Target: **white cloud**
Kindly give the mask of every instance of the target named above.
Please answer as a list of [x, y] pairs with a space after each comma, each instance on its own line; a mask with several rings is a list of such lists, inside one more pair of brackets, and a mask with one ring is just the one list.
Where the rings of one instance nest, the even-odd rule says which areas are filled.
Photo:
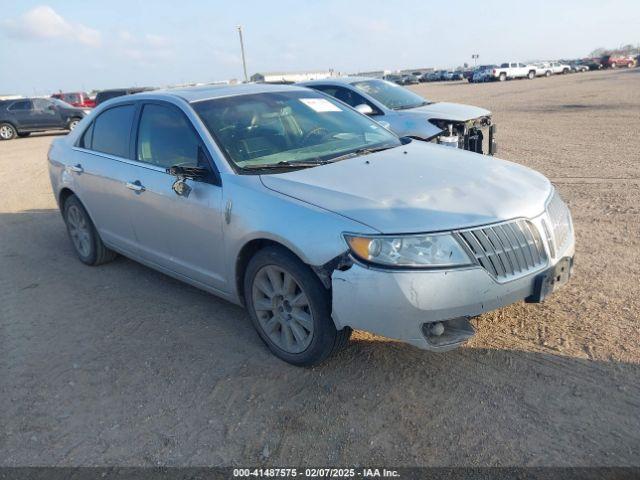
[[138, 35], [125, 30], [120, 30], [115, 37], [115, 45], [114, 50], [117, 55], [136, 61], [148, 66], [156, 65], [158, 62], [169, 59], [174, 54], [172, 42], [167, 38], [163, 36], [154, 34], [142, 34]]
[[102, 37], [99, 31], [79, 23], [70, 22], [60, 15], [50, 6], [43, 5], [33, 8], [17, 19], [4, 20], [0, 24], [9, 36], [30, 40], [42, 40], [61, 39], [74, 42], [93, 47], [97, 47], [101, 45], [102, 41]]

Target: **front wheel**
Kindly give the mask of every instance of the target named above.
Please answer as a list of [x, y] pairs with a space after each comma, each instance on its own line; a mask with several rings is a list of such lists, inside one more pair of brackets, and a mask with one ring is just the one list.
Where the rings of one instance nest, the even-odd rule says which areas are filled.
[[527, 77], [527, 78], [531, 80], [531, 79], [535, 78], [535, 71], [529, 71]]
[[507, 77], [506, 79], [506, 73], [501, 73], [499, 76], [499, 81], [502, 82], [506, 81]]
[[7, 123], [0, 123], [0, 140], [10, 140], [16, 137], [17, 133], [16, 129], [11, 124]]
[[81, 120], [80, 118], [73, 118], [69, 121], [68, 128], [71, 131], [75, 130], [74, 129], [78, 124]]
[[315, 273], [288, 250], [278, 247], [267, 247], [256, 254], [250, 261], [245, 275], [244, 290], [246, 305], [254, 325], [259, 335], [275, 356], [289, 363], [300, 366], [309, 366], [319, 363], [346, 344], [351, 332], [349, 327], [337, 332], [331, 316], [331, 305], [329, 293]]

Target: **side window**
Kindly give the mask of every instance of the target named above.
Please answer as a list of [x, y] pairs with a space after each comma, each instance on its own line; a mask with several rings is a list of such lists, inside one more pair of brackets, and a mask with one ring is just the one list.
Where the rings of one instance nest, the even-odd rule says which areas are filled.
[[39, 113], [46, 113], [55, 114], [55, 108], [49, 108], [55, 105], [51, 101], [44, 99], [33, 99], [33, 105], [34, 109]]
[[18, 101], [12, 104], [9, 108], [9, 110], [16, 111], [27, 111], [32, 109], [32, 102], [29, 100], [25, 100], [21, 101]]
[[93, 128], [92, 139], [92, 150], [117, 156], [127, 158], [129, 157], [129, 150], [130, 134], [134, 112], [134, 105], [124, 105], [111, 108], [103, 112], [95, 119]]
[[79, 143], [78, 141], [78, 145], [80, 148], [91, 149], [92, 147], [93, 129], [94, 125], [92, 122], [87, 129], [85, 131], [81, 137]]
[[334, 97], [339, 100], [353, 107], [363, 104], [369, 105], [371, 107], [375, 114], [380, 114], [377, 108], [358, 93], [348, 88], [337, 86], [314, 86], [314, 88]]
[[146, 104], [143, 109], [139, 124], [136, 154], [136, 160], [164, 168], [168, 168], [175, 165], [188, 166], [202, 166], [202, 159], [199, 154], [200, 140], [197, 134], [184, 114], [177, 109], [172, 107], [154, 104]]

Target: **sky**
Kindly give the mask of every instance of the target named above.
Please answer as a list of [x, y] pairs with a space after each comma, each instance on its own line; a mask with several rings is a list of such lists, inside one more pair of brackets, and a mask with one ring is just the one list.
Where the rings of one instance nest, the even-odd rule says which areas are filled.
[[248, 73], [277, 71], [320, 70], [332, 69], [346, 73], [371, 70], [429, 67], [450, 68], [465, 63], [473, 64], [471, 54], [480, 54], [479, 63], [582, 57], [598, 47], [612, 48], [625, 44], [640, 44], [640, 0], [569, 0], [565, 1], [459, 0], [448, 2], [428, 0], [262, 0], [137, 1], [133, 0], [59, 0], [3, 2], [0, 31], [0, 94], [44, 95], [60, 90], [72, 91], [131, 86], [163, 86], [172, 84], [215, 81], [243, 77], [237, 26], [243, 26]]

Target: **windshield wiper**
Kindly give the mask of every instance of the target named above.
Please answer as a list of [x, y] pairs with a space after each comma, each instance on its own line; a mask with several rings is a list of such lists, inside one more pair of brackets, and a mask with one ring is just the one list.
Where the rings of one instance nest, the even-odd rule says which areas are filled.
[[367, 148], [361, 148], [351, 152], [332, 158], [327, 161], [331, 163], [346, 159], [377, 152], [397, 147], [398, 145], [383, 145], [383, 146]]
[[419, 104], [409, 105], [404, 105], [393, 108], [395, 110], [403, 110], [415, 108], [432, 104], [435, 102], [425, 101]]
[[308, 167], [313, 167], [327, 164], [328, 162], [324, 160], [317, 160], [315, 161], [296, 161], [292, 162], [288, 161], [281, 161], [276, 163], [247, 165], [247, 166], [241, 168], [245, 170], [278, 169], [295, 168], [299, 167], [303, 168]]

